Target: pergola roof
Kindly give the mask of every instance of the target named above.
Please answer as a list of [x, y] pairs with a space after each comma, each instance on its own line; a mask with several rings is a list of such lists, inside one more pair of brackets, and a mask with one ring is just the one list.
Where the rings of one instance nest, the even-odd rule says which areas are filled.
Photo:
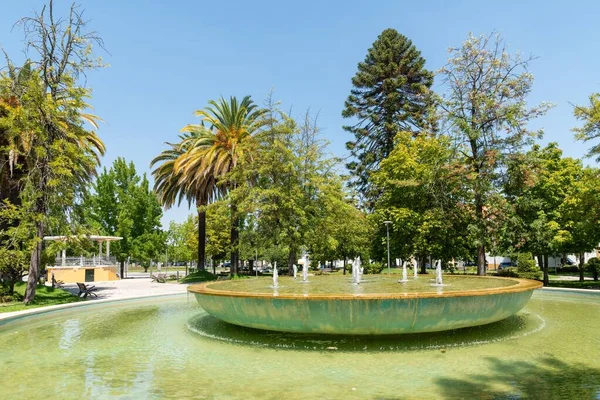
[[[103, 242], [118, 241], [123, 239], [122, 237], [110, 236], [88, 235], [84, 236], [89, 240], [94, 241]], [[46, 236], [42, 239], [44, 240], [51, 241], [65, 241], [72, 238], [77, 238], [77, 236]]]

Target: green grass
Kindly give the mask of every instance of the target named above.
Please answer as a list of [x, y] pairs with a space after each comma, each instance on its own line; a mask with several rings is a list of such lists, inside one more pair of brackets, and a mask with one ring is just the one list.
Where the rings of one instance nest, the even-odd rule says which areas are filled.
[[562, 281], [550, 280], [548, 286], [551, 287], [566, 288], [589, 289], [596, 290], [600, 290], [600, 281], [586, 280], [582, 282], [578, 281]]
[[[75, 302], [83, 300], [67, 291], [42, 285], [38, 285], [37, 288], [34, 303], [30, 305], [24, 305], [22, 301], [17, 301], [6, 303], [0, 303], [0, 313], [17, 311], [46, 306]], [[23, 297], [27, 283], [23, 282], [17, 284], [14, 291]]]

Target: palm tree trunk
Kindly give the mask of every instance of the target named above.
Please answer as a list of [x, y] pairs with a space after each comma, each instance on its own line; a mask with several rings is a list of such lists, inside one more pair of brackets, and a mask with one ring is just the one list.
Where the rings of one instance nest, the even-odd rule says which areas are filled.
[[205, 252], [206, 248], [206, 211], [204, 205], [198, 208], [198, 247], [197, 249], [198, 263], [197, 270], [205, 270], [206, 258]]

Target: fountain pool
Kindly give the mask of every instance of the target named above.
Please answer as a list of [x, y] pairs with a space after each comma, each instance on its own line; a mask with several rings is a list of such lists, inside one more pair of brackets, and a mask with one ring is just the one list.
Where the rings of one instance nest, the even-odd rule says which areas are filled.
[[252, 328], [301, 333], [377, 335], [441, 331], [485, 324], [498, 321], [515, 314], [528, 302], [534, 289], [541, 287], [541, 282], [521, 279], [467, 276], [459, 275], [446, 277], [444, 285], [441, 280], [441, 268], [435, 280], [417, 279], [397, 281], [393, 277], [384, 275], [373, 275], [363, 281], [357, 267], [353, 265], [353, 279], [337, 276], [315, 276], [309, 285], [300, 285], [290, 277], [283, 277], [279, 280], [283, 287], [274, 289], [272, 285], [267, 285], [265, 279], [247, 279], [206, 283], [189, 287], [189, 291], [195, 294], [200, 306], [212, 315], [224, 321]]
[[338, 399], [391, 398], [415, 399], [432, 398], [560, 398], [595, 399], [600, 395], [600, 349], [598, 335], [600, 316], [600, 294], [542, 290], [535, 292], [523, 310], [502, 321], [482, 326], [444, 332], [375, 337], [291, 334], [250, 329], [221, 322], [200, 309], [192, 294], [106, 303], [90, 302], [84, 306], [21, 318], [0, 324], [0, 384], [3, 398], [141, 398], [156, 399], [163, 398], [298, 399], [317, 398]]

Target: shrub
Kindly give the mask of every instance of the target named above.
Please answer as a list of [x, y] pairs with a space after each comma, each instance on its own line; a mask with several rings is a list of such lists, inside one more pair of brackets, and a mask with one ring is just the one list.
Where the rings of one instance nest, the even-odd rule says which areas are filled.
[[515, 277], [515, 278], [519, 277], [519, 272], [518, 274], [517, 268], [511, 267], [507, 268], [505, 268], [497, 271], [496, 275], [498, 276], [507, 277]]
[[181, 279], [180, 280], [181, 283], [186, 283], [201, 282], [205, 281], [216, 280], [217, 276], [205, 270], [203, 271], [199, 271], [192, 273]]
[[589, 259], [585, 265], [585, 269], [593, 274], [593, 277], [596, 282], [599, 278], [600, 270], [600, 259], [596, 257], [593, 257]]
[[364, 268], [364, 274], [380, 274], [384, 267], [383, 263], [375, 262], [371, 262], [369, 263], [365, 263]]
[[517, 256], [517, 269], [518, 277], [527, 279], [531, 279], [540, 280], [542, 277], [542, 272], [540, 268], [536, 265], [535, 261], [530, 253], [519, 253]]
[[564, 266], [559, 268], [558, 271], [562, 273], [579, 273], [579, 268], [578, 266], [570, 265], [566, 265]]

